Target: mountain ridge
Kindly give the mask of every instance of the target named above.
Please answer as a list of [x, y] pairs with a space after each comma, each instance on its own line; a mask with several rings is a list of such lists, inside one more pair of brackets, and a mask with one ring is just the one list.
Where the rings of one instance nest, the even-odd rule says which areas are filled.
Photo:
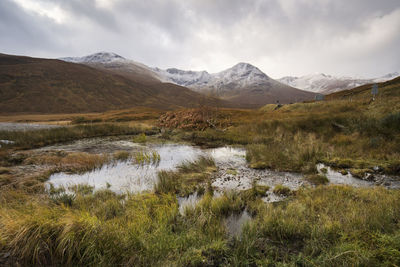
[[279, 79], [278, 80], [283, 83], [300, 89], [312, 92], [324, 94], [328, 94], [344, 90], [346, 90], [367, 84], [373, 83], [384, 82], [400, 76], [400, 72], [394, 72], [377, 78], [361, 78], [344, 76], [342, 77], [324, 74], [325, 73], [318, 73], [310, 74], [298, 77], [294, 76], [286, 76]]

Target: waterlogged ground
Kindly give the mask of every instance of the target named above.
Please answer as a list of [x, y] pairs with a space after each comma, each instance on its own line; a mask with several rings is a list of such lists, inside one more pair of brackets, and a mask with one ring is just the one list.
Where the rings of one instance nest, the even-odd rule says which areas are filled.
[[330, 167], [323, 164], [317, 164], [317, 168], [320, 173], [323, 174], [322, 169], [326, 170], [325, 174], [331, 184], [350, 185], [354, 187], [362, 187], [375, 186], [373, 185], [380, 186], [384, 186], [388, 188], [395, 189], [400, 189], [400, 182], [399, 177], [395, 177], [387, 175], [377, 174], [372, 174], [366, 175], [365, 179], [360, 179], [352, 176], [349, 170], [347, 170], [347, 174], [343, 174], [335, 170]]
[[[157, 164], [137, 164], [130, 159], [123, 161], [117, 161], [103, 166], [99, 169], [81, 174], [57, 173], [52, 175], [48, 181], [47, 186], [51, 183], [56, 187], [67, 187], [78, 184], [87, 184], [92, 186], [96, 189], [108, 188], [118, 193], [152, 191], [157, 180], [157, 173], [162, 170], [176, 170], [177, 166], [187, 161], [193, 161], [202, 156], [211, 156], [215, 161], [218, 170], [213, 176], [212, 185], [218, 193], [231, 190], [245, 190], [251, 188], [254, 181], [260, 185], [265, 185], [271, 188], [263, 199], [267, 202], [281, 201], [284, 197], [272, 193], [272, 189], [279, 184], [294, 190], [308, 184], [301, 174], [286, 172], [277, 172], [269, 170], [259, 170], [248, 168], [245, 157], [246, 153], [244, 149], [239, 147], [224, 147], [212, 149], [205, 149], [194, 146], [182, 144], [140, 144], [127, 140], [111, 138], [94, 138], [81, 140], [66, 144], [62, 144], [46, 147], [36, 150], [45, 153], [49, 151], [55, 151], [101, 153], [112, 153], [123, 150], [133, 153], [138, 152], [157, 152], [161, 159]], [[371, 181], [354, 178], [350, 174], [344, 175], [321, 164], [316, 167], [320, 170], [325, 167], [327, 171], [326, 175], [332, 184], [344, 184], [359, 187], [366, 187], [380, 184], [393, 188], [400, 188], [399, 180], [385, 176], [376, 176]], [[179, 200], [182, 207], [195, 204], [199, 197], [193, 195]]]
[[61, 126], [56, 125], [44, 124], [24, 123], [14, 123], [4, 122], [0, 122], [0, 131], [16, 131], [35, 130], [46, 129], [59, 127]]

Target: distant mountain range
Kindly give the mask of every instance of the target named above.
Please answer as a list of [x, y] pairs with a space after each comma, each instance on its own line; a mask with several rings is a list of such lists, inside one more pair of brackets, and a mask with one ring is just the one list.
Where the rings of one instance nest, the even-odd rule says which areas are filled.
[[394, 72], [378, 78], [368, 79], [348, 77], [337, 77], [320, 73], [307, 75], [299, 77], [286, 76], [278, 80], [279, 81], [290, 86], [304, 90], [312, 92], [324, 94], [328, 94], [357, 87], [366, 84], [376, 83], [383, 82], [393, 79], [400, 76], [400, 72]]
[[234, 106], [239, 107], [256, 108], [269, 103], [287, 103], [296, 102], [313, 99], [315, 94], [311, 92], [300, 90], [284, 84], [269, 77], [255, 66], [247, 63], [239, 63], [228, 69], [217, 73], [211, 74], [206, 71], [189, 71], [171, 68], [165, 70], [157, 68], [151, 68], [143, 64], [126, 59], [114, 53], [102, 52], [79, 58], [70, 57], [61, 59], [65, 61], [84, 64], [113, 71], [125, 76], [134, 75], [138, 77], [146, 77], [146, 80], [156, 80], [166, 83], [172, 83], [177, 85], [186, 87], [194, 91], [210, 96], [218, 97], [233, 103]]
[[205, 71], [189, 71], [173, 68], [167, 69], [151, 68], [141, 63], [126, 59], [114, 53], [101, 52], [83, 57], [71, 57], [58, 59], [46, 59], [0, 54], [0, 113], [7, 113], [58, 113], [99, 112], [114, 109], [121, 109], [141, 106], [159, 109], [173, 109], [183, 107], [194, 107], [205, 104], [211, 106], [245, 108], [257, 108], [269, 103], [291, 103], [314, 99], [316, 93], [329, 93], [355, 87], [362, 84], [385, 81], [399, 75], [395, 73], [376, 79], [366, 79], [338, 78], [324, 74], [312, 75], [301, 77], [285, 77], [276, 81], [264, 73], [259, 68], [247, 63], [239, 63], [228, 69], [217, 73], [209, 73]]

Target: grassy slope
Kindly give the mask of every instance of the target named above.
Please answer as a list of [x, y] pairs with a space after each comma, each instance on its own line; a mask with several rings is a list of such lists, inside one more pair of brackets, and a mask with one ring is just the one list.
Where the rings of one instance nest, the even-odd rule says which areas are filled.
[[191, 107], [196, 106], [202, 101], [206, 101], [212, 105], [223, 105], [227, 102], [205, 97], [186, 88], [169, 84], [147, 84], [106, 71], [92, 68], [84, 65], [69, 63], [57, 60], [31, 58], [5, 55], [1, 53], [0, 58], [0, 113], [14, 113], [18, 112], [31, 113], [63, 113], [96, 112], [114, 109], [120, 109], [138, 106], [143, 106], [164, 109], [176, 108], [180, 106]]

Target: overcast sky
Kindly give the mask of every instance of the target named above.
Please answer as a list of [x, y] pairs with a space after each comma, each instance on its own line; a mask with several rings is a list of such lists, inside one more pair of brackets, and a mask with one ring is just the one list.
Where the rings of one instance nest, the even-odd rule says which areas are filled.
[[240, 62], [248, 62], [258, 67], [268, 75], [274, 78], [289, 75], [302, 75], [318, 72], [329, 74], [368, 77], [377, 77], [393, 71], [400, 71], [400, 0], [180, 0], [0, 0], [0, 53], [36, 56], [53, 58], [68, 56], [81, 56], [100, 51], [109, 51], [145, 64], [162, 68], [175, 67], [183, 69], [204, 70], [211, 72], [218, 72]]

